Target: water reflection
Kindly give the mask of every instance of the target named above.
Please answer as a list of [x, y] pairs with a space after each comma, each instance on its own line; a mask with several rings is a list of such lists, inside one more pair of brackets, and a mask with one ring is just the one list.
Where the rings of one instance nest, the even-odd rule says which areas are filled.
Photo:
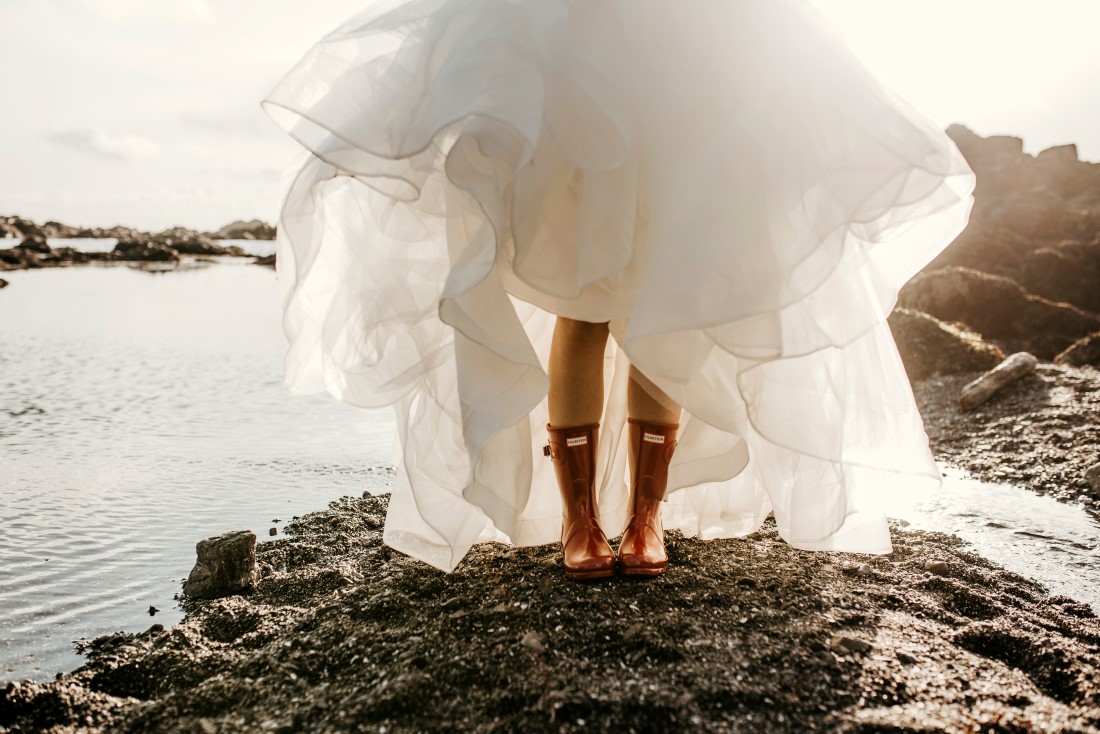
[[[391, 413], [355, 409], [325, 396], [291, 397], [281, 387], [282, 332], [274, 271], [235, 260], [154, 275], [124, 266], [88, 266], [5, 273], [11, 285], [0, 292], [0, 599], [0, 680], [48, 677], [81, 664], [70, 641], [119, 630], [138, 631], [156, 622], [169, 626], [181, 617], [172, 597], [193, 562], [196, 540], [230, 529], [249, 528], [267, 540], [268, 530], [343, 495], [386, 489], [393, 427]], [[162, 610], [150, 619], [149, 604]]]

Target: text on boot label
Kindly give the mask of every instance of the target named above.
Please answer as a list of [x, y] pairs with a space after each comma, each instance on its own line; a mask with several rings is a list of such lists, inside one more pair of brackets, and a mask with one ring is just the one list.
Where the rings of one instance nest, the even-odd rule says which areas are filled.
[[585, 445], [588, 443], [586, 435], [581, 437], [567, 438], [567, 447], [571, 447]]
[[661, 435], [645, 432], [643, 435], [643, 441], [661, 444], [665, 443], [665, 437]]

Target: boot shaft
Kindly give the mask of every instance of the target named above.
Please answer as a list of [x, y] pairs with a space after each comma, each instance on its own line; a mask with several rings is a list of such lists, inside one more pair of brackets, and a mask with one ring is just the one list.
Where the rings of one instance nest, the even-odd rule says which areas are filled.
[[677, 444], [677, 434], [680, 424], [661, 424], [645, 422], [631, 418], [628, 422], [630, 443], [632, 513], [651, 513], [657, 511], [659, 503], [663, 500], [667, 486], [669, 465]]
[[594, 424], [565, 428], [554, 428], [547, 424], [547, 430], [549, 437], [548, 444], [544, 449], [544, 454], [550, 457], [554, 467], [562, 497], [565, 514], [570, 517], [596, 514], [595, 490], [596, 454], [599, 424]]

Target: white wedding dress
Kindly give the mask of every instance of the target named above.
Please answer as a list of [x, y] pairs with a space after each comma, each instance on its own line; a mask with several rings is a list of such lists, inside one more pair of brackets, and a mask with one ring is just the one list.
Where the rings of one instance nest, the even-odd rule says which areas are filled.
[[318, 42], [262, 102], [267, 113], [307, 149], [289, 179], [278, 229], [277, 266], [289, 343], [284, 384], [294, 394], [324, 392], [359, 407], [395, 406], [397, 477], [383, 534], [387, 545], [446, 571], [454, 569], [474, 543], [495, 540], [526, 546], [559, 541], [561, 506], [551, 463], [544, 457], [548, 354], [555, 314], [610, 324], [597, 473], [601, 524], [610, 538], [625, 527], [628, 493], [625, 389], [629, 362], [685, 407], [663, 512], [665, 526], [708, 539], [749, 534], [773, 512], [782, 538], [797, 548], [882, 553], [892, 549], [885, 518], [875, 507], [876, 496], [940, 482], [920, 417], [886, 320], [899, 288], [964, 228], [972, 205], [973, 174], [948, 136], [879, 83], [828, 29], [811, 5], [790, 0], [391, 0], [375, 3]]

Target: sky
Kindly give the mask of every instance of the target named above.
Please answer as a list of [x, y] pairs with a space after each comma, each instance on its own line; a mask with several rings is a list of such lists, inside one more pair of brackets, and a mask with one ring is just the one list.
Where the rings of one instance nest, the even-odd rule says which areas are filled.
[[[257, 217], [273, 223], [278, 215], [281, 175], [298, 155], [299, 147], [263, 114], [258, 103], [317, 39], [368, 4], [361, 0], [55, 0], [0, 0], [0, 80], [5, 102], [0, 107], [0, 213], [86, 226], [126, 225], [155, 230], [175, 225], [213, 230], [230, 221]], [[1100, 46], [1093, 37], [1100, 24], [1100, 0], [813, 0], [868, 66], [903, 97], [941, 126], [961, 121], [982, 135], [1009, 134], [1023, 137], [1028, 153], [1072, 141], [1084, 160], [1100, 161]]]

